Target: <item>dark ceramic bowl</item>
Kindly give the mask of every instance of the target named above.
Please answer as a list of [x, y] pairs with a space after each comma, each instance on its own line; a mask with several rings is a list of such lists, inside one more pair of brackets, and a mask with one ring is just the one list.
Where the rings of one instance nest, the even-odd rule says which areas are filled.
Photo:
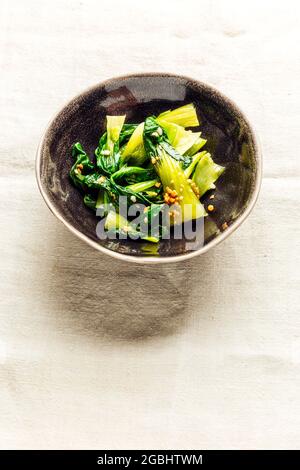
[[[77, 236], [98, 250], [120, 259], [136, 262], [149, 263], [179, 261], [203, 253], [223, 240], [237, 228], [249, 214], [254, 205], [258, 195], [261, 179], [261, 157], [253, 130], [245, 117], [236, 105], [218, 91], [204, 83], [183, 76], [150, 73], [124, 76], [108, 80], [93, 87], [76, 97], [61, 110], [52, 121], [44, 134], [37, 153], [36, 168], [37, 178], [40, 190], [51, 211]], [[96, 228], [99, 218], [83, 204], [82, 195], [70, 182], [69, 173], [72, 164], [71, 147], [75, 141], [80, 141], [87, 152], [92, 156], [97, 144], [99, 136], [104, 130], [106, 114], [126, 114], [126, 122], [141, 122], [149, 115], [156, 115], [165, 110], [183, 105], [191, 102], [195, 104], [201, 123], [202, 134], [208, 141], [205, 148], [211, 152], [215, 162], [225, 166], [226, 170], [217, 182], [214, 201], [215, 211], [204, 220], [204, 242], [191, 249], [187, 240], [169, 240], [161, 241], [158, 246], [152, 244], [129, 240], [99, 240], [96, 235]], [[209, 194], [202, 200], [205, 206], [209, 200]]]

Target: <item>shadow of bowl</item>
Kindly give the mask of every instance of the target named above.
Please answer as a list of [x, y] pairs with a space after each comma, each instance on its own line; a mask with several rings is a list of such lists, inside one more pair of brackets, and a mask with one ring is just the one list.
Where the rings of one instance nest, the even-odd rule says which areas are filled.
[[[221, 292], [210, 287], [215, 284], [213, 267], [218, 263], [222, 275], [222, 264], [218, 250], [193, 260], [189, 260], [180, 264], [152, 265], [132, 265], [119, 260], [111, 259], [84, 244], [61, 226], [50, 218], [42, 218], [40, 224], [48, 235], [44, 247], [44, 256], [35, 274], [35, 282], [39, 284], [42, 305], [48, 305], [52, 312], [51, 317], [56, 329], [73, 334], [78, 334], [99, 340], [137, 342], [177, 334], [183, 332], [196, 308], [205, 323], [207, 315], [211, 315], [214, 305], [220, 301]], [[202, 277], [199, 285], [199, 273], [206, 273]]]

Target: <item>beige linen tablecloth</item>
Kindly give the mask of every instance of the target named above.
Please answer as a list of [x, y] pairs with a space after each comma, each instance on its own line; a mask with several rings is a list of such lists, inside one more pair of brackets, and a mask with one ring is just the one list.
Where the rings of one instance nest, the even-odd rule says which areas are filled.
[[[299, 1], [155, 1], [76, 1], [2, 0], [0, 6], [0, 158], [1, 253], [0, 334], [0, 448], [97, 448], [101, 449], [136, 448], [299, 448], [300, 414], [299, 210], [299, 122], [300, 118]], [[264, 178], [259, 202], [248, 220], [235, 234], [209, 253], [178, 265], [145, 267], [122, 263], [94, 251], [72, 235], [47, 209], [37, 189], [34, 172], [35, 151], [42, 132], [51, 116], [68, 99], [90, 85], [115, 75], [143, 71], [165, 71], [188, 75], [213, 84], [237, 102], [256, 126], [261, 139], [264, 158]]]

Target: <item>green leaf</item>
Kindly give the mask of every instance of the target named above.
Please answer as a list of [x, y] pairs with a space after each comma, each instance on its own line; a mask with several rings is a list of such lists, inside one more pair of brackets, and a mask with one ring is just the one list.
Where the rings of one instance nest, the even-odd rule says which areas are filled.
[[144, 123], [141, 123], [136, 127], [123, 151], [122, 149], [121, 158], [122, 162], [128, 162], [132, 164], [141, 166], [148, 158], [148, 157], [145, 151], [143, 140]]
[[121, 180], [126, 182], [130, 184], [132, 183], [140, 182], [151, 179], [156, 176], [155, 172], [152, 167], [148, 168], [143, 168], [136, 166], [122, 166], [118, 171], [111, 175], [111, 180], [115, 182]]
[[214, 162], [209, 153], [205, 154], [200, 160], [197, 165], [193, 176], [193, 180], [196, 184], [199, 189], [200, 197], [204, 194], [209, 190], [215, 188], [215, 184], [214, 184], [221, 174], [224, 172], [225, 168], [215, 163]]
[[78, 142], [73, 145], [71, 153], [73, 158], [76, 160], [72, 167], [70, 171], [70, 176], [75, 186], [76, 186], [84, 190], [86, 189], [85, 180], [85, 174], [89, 173], [94, 170], [94, 166], [90, 160], [89, 156], [86, 153], [79, 142]]
[[[163, 185], [165, 193], [169, 190], [175, 191], [178, 198], [177, 202], [180, 208], [180, 212], [177, 217], [174, 217], [174, 223], [178, 223], [198, 218], [206, 215], [204, 208], [193, 191], [181, 165], [182, 159], [184, 163], [189, 158], [181, 156], [169, 143], [166, 135], [162, 129], [160, 130], [155, 119], [150, 117], [146, 119], [145, 123], [144, 136], [145, 147], [150, 156], [151, 160], [158, 175]], [[168, 203], [172, 204], [173, 196]]]
[[128, 142], [128, 141], [136, 128], [137, 128], [138, 124], [124, 124], [120, 133], [119, 141], [120, 147]]
[[110, 178], [110, 183], [112, 190], [116, 196], [126, 196], [130, 205], [133, 202], [140, 202], [147, 205], [151, 204], [151, 200], [142, 193], [134, 191], [128, 186], [123, 186], [119, 180], [125, 180], [125, 181], [134, 176], [136, 181], [139, 178], [145, 179], [151, 177], [154, 173], [153, 168], [147, 169], [139, 167], [123, 167], [113, 174]]
[[162, 216], [167, 206], [163, 202], [161, 203], [154, 203], [147, 207], [145, 214], [147, 218], [147, 222], [149, 227], [151, 227], [151, 234], [158, 238], [160, 238], [168, 233], [169, 233], [169, 231], [168, 227], [163, 226], [162, 223]]
[[159, 243], [159, 238], [157, 237], [150, 236], [136, 229], [128, 220], [118, 213], [112, 210], [108, 214], [105, 221], [105, 230], [110, 233], [120, 234], [121, 232], [124, 236], [128, 236], [131, 238], [136, 239], [140, 238], [140, 239], [155, 243]]
[[187, 160], [189, 163], [189, 158], [182, 155], [169, 143], [168, 137], [166, 133], [153, 117], [146, 118], [144, 129], [144, 145], [147, 153], [151, 160], [157, 156], [157, 147], [158, 145], [164, 149], [172, 158], [178, 161], [182, 161], [184, 164]]
[[89, 208], [93, 210], [96, 210], [96, 200], [89, 194], [85, 194], [83, 200], [85, 205]]
[[111, 174], [118, 170], [120, 157], [120, 148], [119, 139], [120, 135], [124, 122], [126, 116], [107, 116], [107, 132], [100, 138], [98, 146], [95, 152], [97, 160], [97, 165], [99, 170], [106, 174]]
[[118, 142], [121, 131], [122, 128], [126, 117], [125, 115], [121, 116], [112, 116], [106, 115], [107, 121], [107, 148], [113, 150], [114, 145], [117, 141]]
[[111, 197], [109, 196], [109, 192], [106, 190], [101, 188], [98, 193], [98, 195], [95, 208], [98, 209], [102, 208], [103, 210], [103, 215], [107, 215], [107, 214], [110, 209], [112, 205], [111, 201]]
[[196, 153], [206, 144], [207, 140], [200, 137], [200, 134], [198, 138], [195, 142], [185, 153], [185, 155], [192, 156]]
[[191, 178], [190, 177], [194, 170], [197, 164], [202, 157], [208, 152], [204, 151], [203, 151], [196, 154], [192, 157], [191, 158], [191, 162], [188, 167], [184, 170], [184, 172], [187, 178]]
[[198, 140], [200, 138], [201, 132], [192, 132], [191, 130], [187, 130], [182, 126], [160, 119], [158, 121], [161, 126], [167, 134], [170, 144], [183, 156]]
[[[175, 191], [176, 195], [175, 196], [176, 202], [180, 205], [181, 212], [178, 217], [174, 217], [174, 222], [175, 224], [202, 217], [206, 215], [205, 209], [204, 208], [195, 194], [185, 174], [178, 161], [174, 160], [163, 148], [158, 148], [158, 159], [154, 165], [158, 175], [163, 185], [165, 193], [168, 193], [168, 190]], [[172, 200], [168, 201], [166, 200], [167, 203], [173, 204]]]
[[191, 103], [181, 107], [171, 110], [166, 111], [160, 114], [157, 119], [158, 123], [162, 120], [183, 126], [184, 127], [192, 127], [199, 126], [199, 122], [196, 111], [195, 106]]
[[158, 179], [154, 179], [152, 180], [144, 181], [137, 183], [131, 184], [133, 185], [126, 186], [126, 188], [131, 190], [135, 192], [143, 192], [149, 189], [154, 187], [158, 182]]

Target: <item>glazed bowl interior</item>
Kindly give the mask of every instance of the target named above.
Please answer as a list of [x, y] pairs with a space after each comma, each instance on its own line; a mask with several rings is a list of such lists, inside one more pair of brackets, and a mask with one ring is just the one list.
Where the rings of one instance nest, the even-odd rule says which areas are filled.
[[[250, 211], [257, 196], [260, 180], [260, 158], [252, 128], [235, 104], [210, 86], [186, 77], [164, 74], [145, 74], [115, 78], [99, 84], [73, 99], [59, 112], [46, 130], [38, 151], [37, 162], [37, 178], [41, 192], [52, 212], [77, 235], [96, 248], [118, 257], [134, 261], [173, 261], [189, 257], [205, 251], [223, 239], [238, 226]], [[218, 180], [213, 202], [216, 210], [204, 219], [204, 239], [191, 249], [191, 243], [184, 238], [180, 240], [171, 239], [161, 241], [157, 246], [150, 243], [130, 240], [98, 240], [96, 233], [96, 226], [100, 219], [84, 205], [81, 193], [70, 183], [69, 172], [72, 165], [71, 149], [73, 142], [80, 141], [89, 155], [93, 156], [99, 137], [105, 130], [105, 115], [126, 114], [126, 122], [140, 122], [150, 115], [156, 115], [166, 110], [190, 103], [194, 103], [201, 124], [199, 129], [207, 140], [206, 149], [211, 153], [215, 162], [225, 166], [226, 170]], [[206, 205], [211, 194], [209, 193], [202, 200]]]

